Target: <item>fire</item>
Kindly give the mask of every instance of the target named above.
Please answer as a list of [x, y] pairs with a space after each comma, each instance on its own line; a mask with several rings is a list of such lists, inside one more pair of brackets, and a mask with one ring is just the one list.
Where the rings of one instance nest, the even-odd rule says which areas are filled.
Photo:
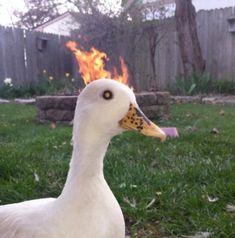
[[118, 74], [117, 69], [116, 70], [115, 66], [111, 72], [106, 70], [105, 67], [105, 60], [107, 61], [108, 60], [108, 56], [104, 52], [100, 52], [100, 51], [93, 47], [88, 51], [84, 51], [80, 49], [77, 47], [77, 43], [73, 41], [69, 41], [66, 45], [74, 54], [78, 64], [79, 64], [79, 71], [86, 85], [92, 81], [95, 80], [102, 78], [111, 78], [125, 84], [128, 84], [128, 69], [122, 57], [120, 57], [121, 71], [123, 72], [120, 74]]

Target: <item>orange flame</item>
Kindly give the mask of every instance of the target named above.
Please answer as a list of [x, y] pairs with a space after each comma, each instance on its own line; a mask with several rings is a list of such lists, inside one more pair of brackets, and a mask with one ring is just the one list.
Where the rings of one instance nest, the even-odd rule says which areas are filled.
[[79, 71], [86, 85], [92, 81], [95, 80], [102, 78], [111, 78], [125, 84], [128, 84], [128, 69], [122, 57], [120, 57], [121, 69], [122, 73], [118, 75], [117, 69], [114, 67], [112, 72], [105, 70], [105, 60], [108, 60], [106, 53], [100, 51], [93, 47], [88, 51], [84, 51], [78, 48], [76, 42], [72, 41], [68, 41], [66, 45], [74, 54], [78, 64], [79, 64]]

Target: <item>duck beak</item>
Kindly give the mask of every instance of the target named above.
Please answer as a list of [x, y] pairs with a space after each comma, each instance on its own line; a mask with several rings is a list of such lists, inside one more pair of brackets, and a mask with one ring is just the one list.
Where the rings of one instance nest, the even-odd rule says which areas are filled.
[[136, 107], [132, 104], [130, 104], [129, 110], [125, 117], [119, 121], [119, 125], [124, 129], [129, 130], [134, 130], [139, 132], [147, 136], [150, 136], [160, 138], [161, 142], [165, 141], [166, 137], [166, 135], [158, 126], [148, 119], [140, 109]]

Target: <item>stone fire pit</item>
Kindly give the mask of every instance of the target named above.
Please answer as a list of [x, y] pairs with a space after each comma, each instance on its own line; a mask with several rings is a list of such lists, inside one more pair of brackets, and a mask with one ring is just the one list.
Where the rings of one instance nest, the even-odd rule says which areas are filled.
[[[75, 107], [76, 106], [77, 96], [42, 96], [36, 98], [36, 104], [38, 108], [38, 118], [40, 122], [53, 122], [68, 123], [73, 120]], [[168, 118], [169, 114], [170, 96], [169, 92], [143, 92], [139, 93], [136, 93], [137, 102], [144, 113], [151, 119], [164, 118]]]

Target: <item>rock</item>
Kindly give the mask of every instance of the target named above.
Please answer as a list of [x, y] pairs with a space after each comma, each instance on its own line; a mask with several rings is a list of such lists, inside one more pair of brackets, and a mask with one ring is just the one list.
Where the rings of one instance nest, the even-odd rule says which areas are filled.
[[63, 110], [53, 109], [50, 109], [46, 110], [39, 110], [38, 115], [40, 123], [41, 122], [51, 121], [54, 122], [69, 122], [73, 120], [74, 115], [74, 111], [70, 110]]
[[157, 91], [156, 94], [157, 99], [156, 104], [159, 105], [168, 105], [170, 102], [170, 93], [168, 92], [161, 92]]
[[224, 98], [226, 99], [221, 99], [217, 101], [216, 100], [216, 104], [229, 105], [235, 105], [235, 100], [233, 99], [228, 99]]
[[171, 99], [171, 103], [177, 103], [175, 104], [186, 103], [201, 103], [201, 101], [202, 101], [200, 96], [171, 96], [170, 99]]
[[202, 99], [202, 103], [207, 104], [215, 104], [216, 102], [216, 97], [207, 97]]
[[[42, 96], [36, 98], [36, 104], [38, 108], [38, 117], [40, 122], [44, 122], [48, 121], [55, 122], [65, 122], [69, 123], [73, 120], [75, 108], [76, 106], [77, 96]], [[143, 111], [148, 117], [152, 119], [157, 118], [168, 118], [169, 114], [169, 102], [170, 98], [169, 93], [165, 92], [145, 92], [136, 94], [137, 101]], [[166, 105], [157, 105], [158, 102]]]
[[36, 104], [39, 109], [44, 110], [51, 109], [70, 110], [75, 110], [77, 98], [77, 96], [42, 96], [36, 98]]
[[169, 116], [169, 106], [167, 105], [153, 105], [151, 106], [146, 106], [141, 108], [144, 113], [149, 119], [153, 119], [162, 118], [167, 119]]
[[235, 105], [235, 96], [208, 96], [204, 97], [200, 96], [171, 96], [170, 99], [171, 103], [200, 103], [214, 105], [218, 104], [219, 105]]
[[215, 97], [206, 97], [202, 99], [202, 103], [207, 104], [212, 104], [227, 105], [235, 105], [235, 97], [233, 96], [227, 96], [225, 97], [221, 96], [217, 96]]
[[3, 104], [11, 102], [10, 101], [5, 99], [1, 99], [0, 97], [0, 104]]
[[29, 105], [34, 105], [36, 103], [36, 99], [33, 98], [29, 99], [22, 99], [18, 98], [13, 101], [20, 104]]
[[156, 104], [157, 102], [157, 100], [156, 93], [152, 92], [143, 92], [139, 93], [136, 93], [136, 98], [137, 102], [140, 107], [145, 106], [151, 106]]
[[168, 92], [160, 92], [156, 91], [158, 92], [146, 92], [136, 93], [136, 96], [137, 102], [141, 108], [142, 105], [143, 106], [161, 105], [168, 105], [170, 101], [170, 93]]

